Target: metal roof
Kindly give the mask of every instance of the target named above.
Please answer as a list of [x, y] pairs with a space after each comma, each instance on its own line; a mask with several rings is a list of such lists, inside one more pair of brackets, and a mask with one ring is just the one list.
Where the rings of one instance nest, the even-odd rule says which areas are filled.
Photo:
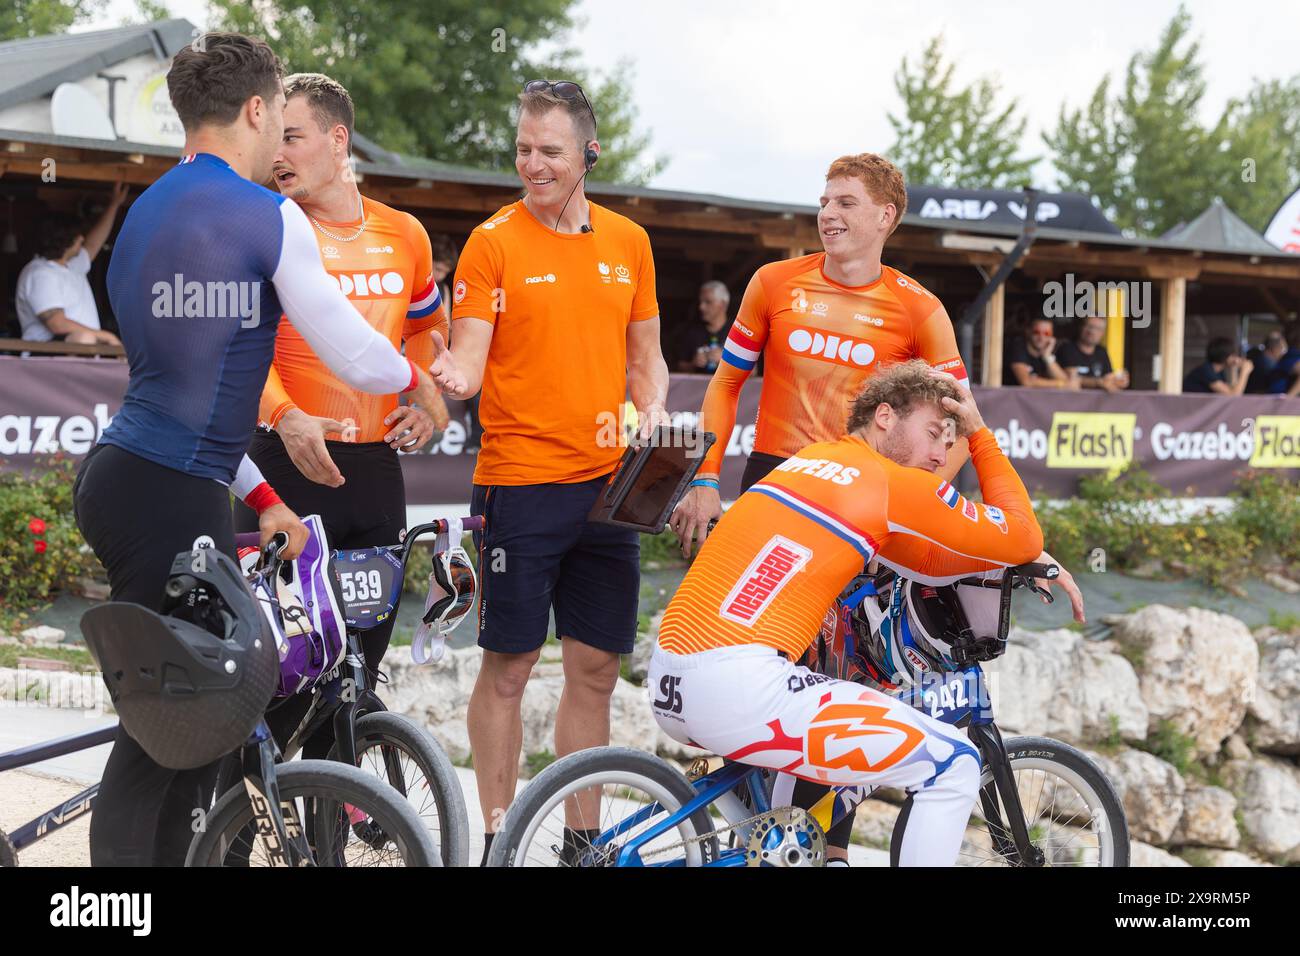
[[104, 30], [13, 40], [0, 43], [0, 110], [49, 95], [63, 82], [78, 82], [135, 55], [152, 53], [163, 61], [194, 39], [196, 28], [189, 20], [171, 19], [147, 24]]
[[1220, 198], [1216, 197], [1204, 211], [1189, 223], [1179, 225], [1165, 234], [1165, 238], [1195, 244], [1198, 248], [1207, 245], [1230, 248], [1246, 253], [1261, 254], [1275, 254], [1279, 250], [1232, 211]]

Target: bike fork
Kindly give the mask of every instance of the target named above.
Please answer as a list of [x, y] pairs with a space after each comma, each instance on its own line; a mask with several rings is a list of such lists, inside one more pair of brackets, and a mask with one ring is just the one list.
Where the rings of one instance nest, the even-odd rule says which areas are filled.
[[255, 746], [245, 746], [242, 756], [244, 782], [253, 810], [256, 830], [272, 866], [313, 866], [313, 858], [295, 807], [282, 805], [275, 773], [277, 749], [264, 720], [254, 732]]
[[[1018, 790], [999, 730], [992, 722], [984, 724], [973, 724], [968, 727], [968, 734], [979, 750], [992, 775], [994, 787], [1009, 818], [1006, 824], [1002, 823], [997, 798], [985, 788], [981, 788], [980, 799], [986, 822], [996, 850], [1011, 862], [1027, 866], [1044, 866], [1045, 858], [1043, 852], [1031, 843]], [[1009, 828], [1011, 841], [1006, 836]]]

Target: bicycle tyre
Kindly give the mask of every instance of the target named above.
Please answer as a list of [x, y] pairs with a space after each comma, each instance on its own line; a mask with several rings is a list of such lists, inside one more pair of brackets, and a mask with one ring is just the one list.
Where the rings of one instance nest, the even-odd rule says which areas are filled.
[[[423, 822], [404, 798], [360, 769], [335, 761], [303, 760], [276, 766], [276, 777], [282, 802], [305, 798], [322, 798], [356, 807], [366, 812], [393, 839], [405, 866], [441, 866], [441, 859]], [[193, 839], [187, 855], [185, 866], [221, 866], [230, 846], [253, 819], [252, 805], [246, 790], [242, 786], [231, 789], [219, 799], [207, 816], [205, 828]]]
[[[524, 866], [528, 854], [519, 855], [520, 848], [531, 836], [530, 829], [569, 791], [579, 789], [573, 785], [589, 777], [597, 778], [603, 774], [615, 774], [648, 782], [651, 791], [656, 789], [676, 805], [669, 808], [675, 810], [696, 797], [696, 790], [681, 772], [657, 756], [632, 748], [602, 747], [579, 751], [556, 760], [535, 777], [511, 805], [500, 829], [493, 840], [486, 865], [495, 867]], [[695, 837], [709, 836], [701, 845], [700, 863], [718, 858], [718, 842], [707, 807], [702, 807], [687, 819]]]
[[[1069, 744], [1050, 738], [1034, 736], [1023, 736], [1004, 740], [1004, 746], [1013, 776], [1018, 769], [1043, 769], [1035, 764], [1047, 764], [1065, 771], [1064, 779], [1074, 776], [1092, 791], [1106, 818], [1111, 846], [1111, 867], [1128, 867], [1130, 863], [1130, 841], [1126, 817], [1122, 804], [1113, 786], [1100, 769], [1086, 754]], [[897, 867], [904, 829], [908, 818], [912, 800], [909, 795], [895, 823], [890, 845], [890, 865]], [[981, 772], [980, 788], [994, 787], [991, 770], [985, 765]]]
[[[410, 755], [430, 785], [437, 812], [436, 846], [444, 866], [469, 866], [470, 834], [467, 811], [462, 790], [454, 765], [435, 739], [411, 719], [396, 713], [382, 711], [365, 714], [356, 721], [356, 750], [359, 760], [367, 750], [390, 745]], [[339, 760], [336, 742], [328, 753], [329, 760]]]

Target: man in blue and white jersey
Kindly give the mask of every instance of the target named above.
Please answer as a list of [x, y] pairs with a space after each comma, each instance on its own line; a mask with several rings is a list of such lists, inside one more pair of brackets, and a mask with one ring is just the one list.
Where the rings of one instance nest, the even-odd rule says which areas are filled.
[[[336, 375], [358, 390], [382, 394], [407, 391], [422, 406], [438, 392], [427, 375], [404, 358], [358, 314], [324, 270], [308, 219], [293, 201], [265, 187], [283, 134], [281, 66], [265, 42], [235, 34], [209, 33], [176, 54], [168, 76], [169, 95], [186, 131], [185, 158], [134, 201], [117, 239], [108, 273], [109, 294], [131, 369], [124, 404], [80, 469], [75, 496], [77, 520], [85, 538], [107, 570], [113, 598], [157, 609], [175, 553], [206, 545], [235, 556], [230, 491], [256, 509], [264, 542], [279, 529], [289, 533], [295, 555], [307, 537], [301, 521], [281, 502], [246, 456], [282, 313]], [[209, 807], [217, 766], [179, 772], [157, 765], [127, 733], [119, 729], [95, 806], [90, 835], [92, 865], [175, 865], [183, 862], [196, 815]]]

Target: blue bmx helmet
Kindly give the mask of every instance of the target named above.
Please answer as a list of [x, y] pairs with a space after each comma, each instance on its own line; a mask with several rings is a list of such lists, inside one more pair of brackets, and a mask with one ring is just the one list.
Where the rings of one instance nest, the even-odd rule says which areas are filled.
[[877, 602], [876, 598], [867, 598], [862, 607], [863, 613], [854, 615], [855, 634], [858, 652], [883, 681], [893, 686], [914, 686], [922, 684], [927, 674], [935, 674], [956, 668], [947, 654], [948, 647], [932, 639], [932, 632], [944, 633], [935, 620], [929, 619], [928, 624], [919, 620], [909, 591], [918, 583], [896, 578], [890, 591]]
[[232, 558], [212, 548], [177, 553], [165, 587], [161, 614], [132, 602], [109, 602], [84, 613], [80, 624], [89, 649], [100, 668], [124, 729], [158, 764], [173, 769], [192, 769], [211, 763], [242, 745], [262, 717], [275, 689], [279, 668], [275, 641], [253, 595]]

